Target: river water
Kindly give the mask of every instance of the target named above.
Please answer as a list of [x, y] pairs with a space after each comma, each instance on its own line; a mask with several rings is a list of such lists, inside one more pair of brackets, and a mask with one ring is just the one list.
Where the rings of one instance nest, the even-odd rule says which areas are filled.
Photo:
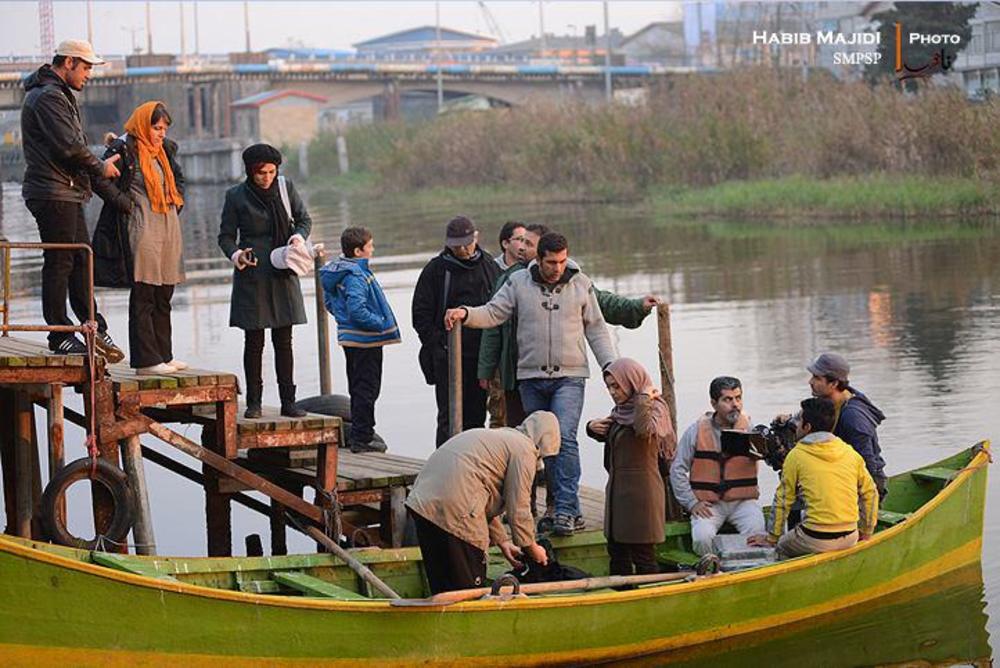
[[[377, 407], [377, 429], [394, 453], [423, 458], [433, 452], [434, 410], [433, 389], [424, 384], [417, 362], [418, 339], [409, 322], [412, 290], [421, 266], [441, 248], [445, 222], [459, 212], [477, 220], [486, 248], [494, 251], [499, 225], [511, 218], [544, 223], [568, 236], [572, 255], [599, 287], [634, 297], [652, 292], [671, 303], [678, 418], [682, 430], [708, 407], [707, 385], [715, 375], [735, 375], [743, 380], [746, 408], [758, 423], [794, 409], [808, 394], [806, 363], [819, 352], [835, 349], [851, 360], [851, 380], [888, 415], [879, 432], [889, 474], [932, 462], [996, 433], [996, 409], [989, 396], [1000, 376], [1000, 245], [1000, 222], [964, 221], [828, 223], [821, 221], [682, 221], [657, 216], [642, 206], [514, 203], [503, 207], [403, 206], [392, 198], [344, 199], [326, 191], [308, 197], [315, 239], [337, 245], [340, 230], [350, 224], [367, 226], [375, 233], [376, 257], [373, 265], [400, 322], [404, 343], [386, 349], [382, 396]], [[884, 654], [886, 610], [832, 620], [824, 625], [734, 650], [729, 659], [785, 664], [792, 649], [800, 662], [804, 642], [817, 665], [938, 661], [945, 640], [949, 660], [973, 660], [991, 656], [988, 634], [999, 630], [1000, 580], [1000, 476], [990, 482], [982, 568], [950, 596], [947, 621], [933, 602], [898, 601], [916, 641]], [[241, 373], [242, 332], [228, 327], [230, 268], [215, 243], [224, 188], [203, 186], [190, 188], [184, 219], [188, 282], [174, 294], [174, 355], [199, 367]], [[150, 465], [148, 473], [158, 549], [161, 554], [204, 554], [203, 497], [198, 487]], [[17, 255], [13, 283], [21, 296], [13, 305], [14, 322], [39, 321], [40, 258]], [[295, 328], [296, 373], [300, 398], [318, 393], [317, 344], [312, 312], [309, 325]], [[652, 316], [637, 330], [612, 329], [621, 354], [639, 359], [657, 376], [656, 323]], [[0, 233], [12, 240], [38, 240], [34, 223], [21, 202], [17, 185], [5, 183]], [[117, 341], [127, 343], [127, 292], [101, 291], [97, 299]], [[581, 436], [583, 484], [604, 487], [600, 446]], [[267, 520], [234, 505], [234, 550], [242, 551], [242, 536], [254, 532], [267, 536]], [[588, 385], [583, 418], [606, 415], [612, 404], [596, 377]], [[265, 354], [266, 402], [277, 402], [269, 344]], [[342, 353], [334, 347], [334, 391], [346, 392]], [[67, 459], [82, 455], [82, 440], [67, 439]], [[291, 531], [290, 548], [306, 551], [313, 546]], [[768, 500], [777, 480], [768, 469], [762, 492]], [[837, 653], [845, 642], [863, 648], [858, 654]], [[313, 283], [302, 281], [308, 307], [312, 308]], [[184, 458], [151, 438], [149, 444], [164, 453]], [[705, 664], [718, 660], [694, 656], [684, 659]], [[96, 219], [97, 208], [91, 205], [88, 220]]]

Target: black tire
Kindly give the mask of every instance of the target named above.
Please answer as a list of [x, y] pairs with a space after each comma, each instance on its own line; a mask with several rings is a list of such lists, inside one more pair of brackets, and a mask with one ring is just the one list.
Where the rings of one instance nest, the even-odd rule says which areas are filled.
[[[343, 431], [345, 436], [350, 433], [351, 419], [350, 399], [347, 395], [330, 394], [326, 395], [320, 395], [303, 399], [296, 402], [297, 407], [312, 413], [340, 417], [343, 422]], [[373, 438], [374, 443], [385, 445], [385, 440], [376, 432]], [[347, 443], [341, 443], [341, 447], [348, 447]]]
[[[52, 478], [46, 487], [40, 502], [40, 519], [44, 536], [48, 540], [61, 545], [82, 549], [91, 550], [98, 546], [98, 539], [85, 540], [72, 535], [63, 521], [59, 519], [56, 510], [59, 500], [64, 497], [66, 490], [74, 483], [91, 478], [92, 459], [83, 458], [74, 461], [61, 468]], [[102, 459], [98, 459], [93, 482], [100, 484], [111, 494], [114, 509], [112, 519], [104, 538], [115, 543], [124, 543], [134, 522], [135, 510], [134, 496], [128, 482], [127, 475], [120, 469]]]

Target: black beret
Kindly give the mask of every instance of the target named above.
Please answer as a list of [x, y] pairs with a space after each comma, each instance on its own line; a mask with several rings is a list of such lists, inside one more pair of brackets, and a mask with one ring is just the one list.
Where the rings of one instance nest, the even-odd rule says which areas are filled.
[[281, 164], [282, 160], [282, 156], [279, 150], [269, 144], [259, 143], [251, 146], [245, 149], [242, 154], [242, 158], [248, 174], [255, 165], [263, 163], [273, 164], [277, 166]]

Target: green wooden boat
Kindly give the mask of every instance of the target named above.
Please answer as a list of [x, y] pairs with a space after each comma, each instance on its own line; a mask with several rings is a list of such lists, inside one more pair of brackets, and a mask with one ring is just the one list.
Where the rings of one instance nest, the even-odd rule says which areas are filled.
[[[124, 556], [75, 550], [0, 536], [0, 662], [4, 665], [144, 665], [169, 663], [189, 666], [302, 665], [403, 665], [417, 662], [470, 665], [543, 665], [618, 660], [725, 641], [815, 619], [898, 595], [917, 585], [965, 570], [980, 562], [989, 444], [984, 442], [932, 465], [893, 477], [877, 535], [844, 552], [810, 556], [753, 569], [623, 591], [606, 590], [514, 598], [498, 597], [441, 606], [401, 606], [377, 599], [348, 567], [331, 555], [242, 558], [177, 558]], [[421, 598], [426, 593], [418, 549], [359, 550], [354, 553], [403, 597]], [[607, 574], [607, 560], [602, 535], [596, 531], [554, 541], [560, 559], [597, 575]], [[658, 554], [667, 567], [692, 561], [687, 525], [672, 524]], [[502, 573], [506, 565], [493, 554], [490, 574]]]

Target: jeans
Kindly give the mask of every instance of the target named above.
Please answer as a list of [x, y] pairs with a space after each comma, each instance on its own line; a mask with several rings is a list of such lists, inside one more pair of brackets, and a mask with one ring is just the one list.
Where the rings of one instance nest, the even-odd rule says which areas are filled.
[[[89, 318], [87, 260], [83, 251], [45, 250], [43, 254], [42, 281], [42, 309], [45, 322], [49, 325], [74, 325], [67, 315], [66, 302], [68, 294], [72, 310], [81, 323]], [[83, 205], [78, 203], [49, 200], [27, 200], [26, 205], [36, 221], [41, 241], [47, 243], [90, 243], [86, 226]], [[49, 332], [48, 337], [49, 346], [53, 349], [72, 334], [64, 332]], [[107, 331], [107, 325], [103, 317], [97, 312], [95, 304], [94, 312], [99, 332]]]
[[554, 413], [558, 421], [560, 430], [560, 451], [556, 456], [546, 458], [545, 465], [548, 484], [547, 493], [552, 493], [555, 500], [555, 512], [573, 517], [581, 515], [578, 493], [581, 471], [577, 439], [577, 432], [583, 407], [585, 378], [564, 377], [551, 379], [527, 379], [519, 381], [519, 390], [525, 414], [530, 415], [533, 411], [544, 410]]

